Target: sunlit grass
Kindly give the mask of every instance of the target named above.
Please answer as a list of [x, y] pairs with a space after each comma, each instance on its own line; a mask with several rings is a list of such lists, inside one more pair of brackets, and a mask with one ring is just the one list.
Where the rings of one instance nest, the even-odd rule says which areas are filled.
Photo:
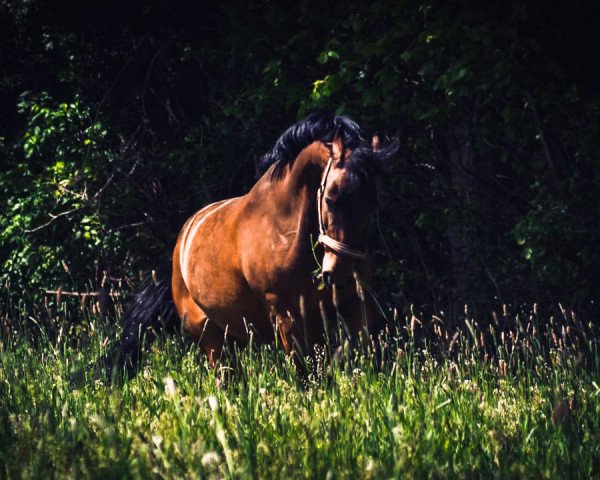
[[364, 350], [347, 349], [333, 366], [314, 367], [309, 381], [301, 382], [294, 367], [281, 351], [271, 345], [238, 351], [218, 370], [211, 369], [195, 346], [178, 337], [162, 338], [152, 347], [139, 374], [131, 380], [110, 382], [95, 378], [92, 370], [73, 375], [105, 352], [112, 327], [94, 319], [51, 335], [34, 322], [2, 334], [0, 348], [0, 475], [10, 478], [87, 477], [131, 478], [160, 477], [356, 478], [425, 477], [588, 478], [600, 475], [600, 381], [598, 377], [598, 356], [591, 328], [582, 328], [579, 337], [565, 328], [577, 324], [565, 318], [563, 343], [552, 335], [554, 324], [531, 317], [524, 323], [513, 317], [511, 322], [485, 330], [475, 323], [447, 332], [435, 318], [428, 322], [407, 318], [390, 327], [380, 361]]

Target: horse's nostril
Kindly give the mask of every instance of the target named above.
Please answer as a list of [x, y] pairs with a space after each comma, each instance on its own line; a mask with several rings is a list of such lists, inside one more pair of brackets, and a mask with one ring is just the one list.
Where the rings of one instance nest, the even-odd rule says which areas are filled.
[[332, 276], [331, 272], [327, 271], [325, 272], [323, 272], [323, 282], [326, 286], [330, 287], [332, 284]]

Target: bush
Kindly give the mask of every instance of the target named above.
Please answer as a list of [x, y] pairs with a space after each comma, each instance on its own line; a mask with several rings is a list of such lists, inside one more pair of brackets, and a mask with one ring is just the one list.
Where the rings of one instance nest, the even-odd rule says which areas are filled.
[[99, 285], [107, 265], [106, 257], [120, 254], [124, 250], [121, 232], [108, 228], [108, 220], [113, 203], [104, 201], [104, 193], [110, 185], [110, 166], [116, 157], [107, 145], [108, 132], [100, 122], [94, 120], [91, 109], [76, 98], [71, 102], [59, 103], [43, 92], [39, 95], [24, 94], [19, 104], [19, 112], [28, 118], [22, 144], [17, 144], [10, 150], [4, 147], [9, 167], [0, 174], [0, 188], [6, 199], [6, 215], [0, 217], [1, 268], [0, 280], [7, 290], [11, 299], [22, 298], [31, 303], [41, 301], [43, 289], [63, 287], [78, 289], [89, 287], [89, 282]]

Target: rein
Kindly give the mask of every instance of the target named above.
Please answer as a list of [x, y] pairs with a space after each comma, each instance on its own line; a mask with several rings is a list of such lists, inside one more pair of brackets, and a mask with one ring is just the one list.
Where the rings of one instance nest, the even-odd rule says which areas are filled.
[[[322, 218], [322, 203], [327, 179], [333, 163], [333, 155], [330, 155], [329, 159], [322, 178], [320, 186], [317, 192], [317, 206], [319, 226], [319, 233], [318, 242], [327, 247], [338, 254], [360, 260], [363, 260], [367, 258], [367, 253], [363, 251], [357, 250], [327, 235]], [[344, 154], [342, 150], [342, 158]]]

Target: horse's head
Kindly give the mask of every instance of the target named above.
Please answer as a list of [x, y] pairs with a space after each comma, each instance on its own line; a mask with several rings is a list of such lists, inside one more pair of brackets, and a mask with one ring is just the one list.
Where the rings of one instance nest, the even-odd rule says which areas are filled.
[[377, 137], [373, 137], [372, 145], [359, 147], [352, 150], [345, 148], [343, 140], [337, 136], [329, 146], [330, 154], [323, 175], [317, 199], [320, 226], [319, 242], [326, 248], [322, 266], [323, 281], [328, 286], [334, 285], [343, 286], [352, 281], [355, 263], [367, 260], [366, 247], [369, 222], [377, 204], [376, 176], [385, 170], [387, 161], [398, 149], [397, 141], [393, 141], [381, 149]]

